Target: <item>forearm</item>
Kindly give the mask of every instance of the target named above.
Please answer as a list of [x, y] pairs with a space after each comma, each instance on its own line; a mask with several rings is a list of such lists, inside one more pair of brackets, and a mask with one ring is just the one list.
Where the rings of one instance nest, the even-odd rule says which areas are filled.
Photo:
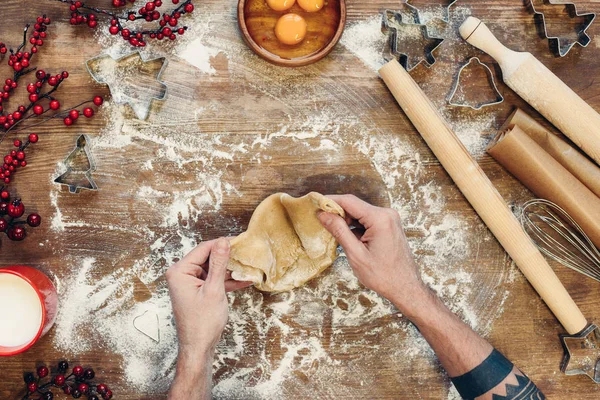
[[214, 357], [214, 350], [211, 349], [199, 352], [180, 349], [177, 362], [176, 375], [168, 396], [168, 400], [178, 400], [182, 399], [191, 400], [207, 400], [211, 399], [212, 380], [212, 365]]
[[413, 302], [404, 312], [407, 318], [412, 321], [433, 349], [463, 398], [492, 399], [494, 394], [503, 396], [507, 399], [544, 399], [543, 395], [531, 381], [508, 360], [455, 315], [429, 290], [425, 289], [413, 297]]

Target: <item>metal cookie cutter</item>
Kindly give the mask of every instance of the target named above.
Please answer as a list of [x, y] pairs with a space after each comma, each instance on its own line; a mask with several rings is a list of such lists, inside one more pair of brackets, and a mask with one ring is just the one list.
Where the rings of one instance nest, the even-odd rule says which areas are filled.
[[[443, 8], [443, 17], [441, 18], [444, 22], [448, 23], [450, 18], [450, 8], [459, 0], [451, 0], [445, 2], [449, 3], [441, 8]], [[412, 5], [407, 2], [406, 5], [411, 8], [415, 10], [418, 14], [420, 12], [419, 11], [416, 7]]]
[[[68, 187], [71, 193], [79, 193], [81, 189], [94, 190], [98, 190], [97, 186], [90, 174], [97, 169], [88, 145], [89, 139], [86, 135], [80, 135], [77, 140], [75, 149], [68, 155], [64, 162], [65, 166], [67, 167], [67, 171], [55, 179], [54, 182]], [[77, 166], [76, 163], [78, 161], [87, 166], [85, 167]]]
[[595, 324], [591, 324], [579, 334], [573, 335], [560, 335], [560, 339], [565, 353], [561, 365], [561, 371], [567, 375], [587, 375], [596, 383], [600, 383], [600, 330]]
[[[495, 105], [502, 103], [504, 99], [502, 95], [499, 91], [495, 81], [493, 73], [490, 68], [477, 57], [473, 57], [468, 60], [468, 62], [461, 66], [459, 70], [453, 87], [448, 97], [448, 104], [452, 106], [461, 107], [468, 107], [475, 110], [479, 110], [484, 107]], [[485, 68], [486, 73], [490, 87], [496, 95], [495, 100], [483, 102], [476, 104], [470, 104], [455, 98], [460, 85], [460, 81], [464, 70], [473, 63], [476, 63]]]
[[[88, 60], [85, 64], [87, 69], [91, 76], [96, 82], [108, 85], [111, 92], [112, 97], [116, 104], [129, 104], [139, 120], [146, 120], [149, 116], [151, 105], [153, 100], [164, 100], [167, 95], [167, 85], [160, 79], [168, 63], [166, 57], [148, 57], [139, 51], [136, 51], [115, 59], [111, 56], [104, 54]], [[118, 69], [116, 65], [124, 62], [133, 57], [137, 57], [144, 64], [159, 60], [162, 64], [160, 69], [156, 75], [151, 77], [152, 82], [144, 82], [143, 68], [137, 68], [135, 76], [124, 76]], [[112, 68], [113, 75], [111, 76], [110, 72], [103, 70], [103, 67]], [[107, 66], [101, 64], [112, 61], [114, 66]], [[127, 66], [123, 69], [127, 70]]]
[[[423, 62], [429, 69], [436, 61], [433, 52], [443, 43], [444, 38], [434, 37], [429, 34], [427, 26], [420, 23], [417, 11], [413, 6], [408, 6], [412, 10], [415, 23], [404, 23], [402, 20], [402, 14], [392, 10], [384, 10], [382, 18], [382, 32], [388, 34], [389, 38], [388, 44], [389, 50], [389, 54], [384, 54], [384, 57], [389, 59], [393, 58], [397, 59], [402, 66], [408, 71], [410, 71]], [[399, 49], [399, 45], [401, 40], [401, 36], [398, 32], [405, 32], [410, 29], [419, 29], [423, 37], [428, 43], [424, 49], [424, 56], [416, 62], [412, 64], [410, 62], [410, 57], [408, 53]]]
[[[549, 0], [529, 0], [529, 6], [534, 13], [536, 21], [541, 28], [540, 31], [541, 36], [548, 39], [551, 50], [559, 56], [564, 58], [576, 43], [583, 47], [587, 47], [591, 40], [586, 32], [596, 17], [596, 13], [587, 13], [579, 14], [576, 5], [571, 2], [565, 2]], [[571, 18], [583, 18], [582, 28], [576, 31], [578, 38], [575, 40], [563, 37], [551, 36], [548, 31], [544, 13], [538, 10], [535, 5], [536, 1], [540, 1], [539, 5], [545, 3], [552, 5], [563, 5]]]

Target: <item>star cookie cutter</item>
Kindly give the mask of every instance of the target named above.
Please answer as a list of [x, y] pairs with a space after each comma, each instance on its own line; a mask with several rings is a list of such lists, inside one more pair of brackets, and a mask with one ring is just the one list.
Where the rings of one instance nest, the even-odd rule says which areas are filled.
[[[98, 83], [108, 85], [111, 92], [112, 97], [116, 104], [129, 104], [139, 120], [146, 120], [149, 115], [153, 100], [163, 101], [166, 97], [168, 88], [165, 82], [160, 80], [168, 63], [166, 57], [148, 57], [139, 51], [135, 51], [115, 59], [111, 55], [104, 54], [97, 56], [86, 61], [85, 65], [91, 77]], [[116, 73], [117, 69], [116, 65], [123, 63], [129, 59], [136, 57], [144, 64], [158, 61], [162, 63], [161, 67], [152, 79], [152, 84], [160, 88], [153, 89], [150, 83], [146, 84], [138, 75], [136, 79]], [[102, 69], [100, 69], [100, 64], [105, 60], [111, 61], [115, 63], [113, 76], [104, 74]], [[126, 85], [129, 81], [131, 85]]]
[[561, 371], [567, 375], [586, 375], [592, 379], [595, 383], [600, 383], [600, 330], [595, 324], [591, 324], [580, 333], [573, 335], [559, 335], [565, 353], [561, 365]]
[[[443, 12], [443, 17], [440, 19], [448, 24], [450, 17], [450, 8], [459, 0], [449, 0], [451, 1], [446, 1], [448, 4], [442, 7], [444, 11]], [[406, 4], [409, 7], [415, 10], [418, 14], [420, 17], [420, 12], [418, 8], [412, 5], [407, 1]], [[419, 20], [421, 20], [420, 18], [419, 16]]]
[[[70, 192], [75, 194], [80, 192], [81, 189], [92, 190], [99, 190], [91, 175], [92, 172], [96, 170], [96, 166], [88, 144], [90, 140], [86, 135], [80, 135], [77, 140], [75, 149], [68, 155], [63, 164], [67, 167], [67, 171], [54, 179], [54, 182], [68, 187]], [[75, 162], [80, 156], [85, 156], [87, 160], [87, 168], [81, 169], [74, 169]]]
[[535, 4], [536, 0], [528, 0], [529, 8], [533, 11], [535, 19], [540, 31], [541, 36], [548, 39], [550, 48], [557, 56], [562, 57], [566, 56], [576, 43], [583, 47], [587, 47], [591, 41], [590, 37], [586, 32], [596, 18], [596, 13], [584, 13], [580, 14], [577, 10], [575, 3], [549, 0], [540, 0], [541, 4], [545, 4], [563, 6], [571, 18], [582, 18], [583, 21], [580, 29], [576, 30], [577, 36], [577, 40], [556, 36], [549, 35], [545, 14], [537, 8]]
[[[491, 69], [477, 57], [473, 57], [460, 67], [452, 89], [447, 100], [449, 105], [457, 107], [467, 107], [475, 110], [479, 110], [485, 107], [501, 104], [505, 99], [499, 91]], [[490, 87], [496, 95], [495, 99], [491, 101], [486, 101], [475, 104], [469, 103], [465, 101], [461, 101], [455, 98], [460, 85], [461, 78], [465, 69], [474, 64], [484, 67]]]
[[[429, 69], [436, 61], [433, 52], [444, 42], [443, 38], [431, 36], [426, 25], [420, 23], [417, 9], [405, 2], [413, 16], [414, 23], [407, 23], [403, 22], [401, 13], [393, 10], [385, 10], [382, 15], [382, 32], [387, 34], [389, 38], [388, 43], [389, 54], [384, 54], [384, 57], [388, 59], [395, 58], [409, 72], [423, 62]], [[428, 42], [424, 49], [424, 57], [412, 65], [410, 62], [410, 55], [406, 52], [399, 49], [399, 44], [402, 37], [399, 32], [404, 32], [410, 29], [419, 29], [423, 38]]]

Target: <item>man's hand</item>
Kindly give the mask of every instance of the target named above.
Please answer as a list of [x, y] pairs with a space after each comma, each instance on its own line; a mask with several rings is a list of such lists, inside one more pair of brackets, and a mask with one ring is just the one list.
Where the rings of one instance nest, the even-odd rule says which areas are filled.
[[202, 243], [169, 269], [166, 274], [176, 323], [179, 342], [179, 353], [176, 378], [170, 393], [171, 398], [210, 398], [212, 362], [215, 348], [227, 323], [228, 315], [228, 304], [226, 292], [250, 286], [251, 282], [239, 282], [232, 280], [227, 270], [230, 248], [229, 239], [222, 238], [217, 240]]
[[[423, 296], [428, 296], [428, 291], [423, 283], [409, 247], [402, 226], [399, 214], [395, 210], [376, 207], [365, 202], [352, 195], [327, 196], [339, 204], [346, 212], [348, 218], [345, 220], [338, 216], [323, 212], [319, 214], [319, 219], [324, 226], [338, 241], [344, 249], [354, 273], [362, 284], [390, 300], [404, 313], [410, 313]], [[349, 225], [362, 225], [365, 231], [361, 234], [357, 229], [351, 230]]]

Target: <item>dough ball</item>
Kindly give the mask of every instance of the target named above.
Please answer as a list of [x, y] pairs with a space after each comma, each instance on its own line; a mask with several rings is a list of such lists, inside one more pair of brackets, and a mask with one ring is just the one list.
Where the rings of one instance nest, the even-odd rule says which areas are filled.
[[321, 224], [317, 216], [318, 211], [330, 212], [344, 217], [344, 211], [338, 204], [318, 193], [313, 192], [301, 198], [294, 198], [287, 194], [279, 193], [270, 196], [259, 205], [253, 214], [249, 223], [248, 230], [232, 240], [230, 261], [228, 266], [234, 279], [242, 281], [252, 281], [259, 290], [271, 292], [287, 291], [300, 286], [317, 276], [332, 264], [336, 257], [337, 241]]

